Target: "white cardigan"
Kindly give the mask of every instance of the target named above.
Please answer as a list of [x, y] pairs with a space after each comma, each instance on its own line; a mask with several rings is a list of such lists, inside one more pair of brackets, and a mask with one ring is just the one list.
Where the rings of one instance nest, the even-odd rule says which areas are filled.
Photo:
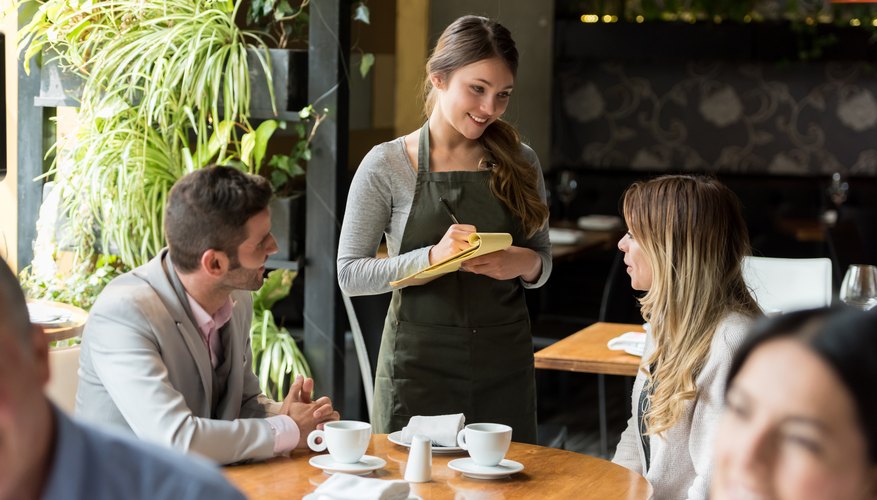
[[[650, 435], [650, 468], [644, 475], [654, 488], [654, 498], [662, 500], [690, 499], [705, 499], [708, 493], [712, 464], [714, 433], [724, 405], [725, 382], [732, 358], [747, 334], [754, 319], [735, 313], [727, 316], [718, 325], [711, 344], [709, 355], [703, 368], [696, 379], [697, 395], [695, 400], [686, 402], [684, 411], [677, 423], [660, 436]], [[640, 371], [635, 379], [632, 395], [632, 415], [617, 447], [613, 462], [642, 474], [645, 467], [645, 459], [636, 411], [646, 376]], [[647, 359], [655, 349], [654, 340], [650, 332], [647, 336], [643, 360]]]

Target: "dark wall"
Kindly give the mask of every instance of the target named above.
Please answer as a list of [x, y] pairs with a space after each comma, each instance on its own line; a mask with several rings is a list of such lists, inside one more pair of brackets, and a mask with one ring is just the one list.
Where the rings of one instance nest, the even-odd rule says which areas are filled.
[[823, 176], [835, 172], [858, 176], [877, 176], [877, 72], [872, 65], [873, 53], [866, 30], [839, 30], [819, 36], [832, 36], [837, 41], [819, 62], [798, 61], [802, 40], [788, 25], [726, 25], [666, 23], [624, 24], [587, 24], [559, 20], [557, 25], [552, 153], [551, 165], [561, 166], [654, 171], [684, 171], [803, 176]]

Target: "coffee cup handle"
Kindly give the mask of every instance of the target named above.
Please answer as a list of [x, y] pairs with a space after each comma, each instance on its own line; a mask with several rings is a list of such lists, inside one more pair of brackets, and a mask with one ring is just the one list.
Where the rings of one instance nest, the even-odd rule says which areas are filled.
[[[327, 450], [327, 445], [324, 432], [323, 430], [313, 430], [308, 436], [307, 441], [308, 447], [312, 450], [316, 452], [321, 452]], [[319, 438], [321, 442], [317, 444], [316, 440]]]
[[465, 428], [459, 431], [457, 437], [457, 442], [458, 446], [464, 450], [468, 450], [468, 449], [465, 438]]

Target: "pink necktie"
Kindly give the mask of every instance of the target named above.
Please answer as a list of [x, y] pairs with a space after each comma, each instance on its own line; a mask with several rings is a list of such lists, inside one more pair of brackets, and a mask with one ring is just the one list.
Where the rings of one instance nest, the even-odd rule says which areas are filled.
[[208, 334], [207, 342], [211, 363], [214, 368], [221, 362], [220, 359], [222, 356], [222, 348], [219, 333], [215, 328], [211, 328]]

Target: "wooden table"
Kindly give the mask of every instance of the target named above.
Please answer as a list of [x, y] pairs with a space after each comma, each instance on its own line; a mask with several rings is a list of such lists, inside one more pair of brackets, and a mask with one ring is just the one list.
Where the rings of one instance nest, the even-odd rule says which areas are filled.
[[641, 358], [628, 354], [623, 351], [614, 351], [607, 348], [608, 340], [630, 331], [644, 331], [642, 324], [609, 323], [597, 322], [539, 351], [535, 355], [535, 368], [598, 374], [598, 413], [600, 432], [600, 456], [608, 456], [608, 447], [605, 384], [604, 375], [636, 376]]
[[69, 320], [62, 323], [53, 323], [41, 325], [47, 338], [51, 342], [65, 340], [82, 335], [81, 334], [88, 316], [87, 312], [80, 308], [64, 303], [45, 300], [28, 300], [28, 303], [38, 303], [52, 309], [59, 309], [69, 316]]
[[[412, 494], [425, 499], [481, 498], [486, 499], [544, 498], [615, 499], [645, 499], [651, 496], [652, 488], [642, 476], [605, 460], [564, 450], [517, 443], [512, 443], [506, 458], [520, 462], [526, 469], [506, 479], [492, 480], [479, 480], [465, 477], [447, 467], [448, 461], [467, 456], [463, 454], [444, 455], [434, 454], [432, 462], [432, 482], [411, 484]], [[261, 463], [224, 467], [224, 475], [249, 498], [299, 498], [312, 491], [330, 476], [307, 463], [314, 454], [296, 451], [291, 458], [279, 457]], [[382, 479], [402, 479], [408, 455], [406, 448], [389, 442], [386, 435], [374, 435], [366, 454], [381, 457], [387, 461], [387, 465], [367, 477], [376, 477]]]
[[597, 322], [535, 353], [535, 368], [601, 374], [635, 376], [639, 367], [640, 358], [621, 351], [608, 350], [607, 344], [609, 340], [629, 331], [644, 331], [641, 324], [607, 323]]

